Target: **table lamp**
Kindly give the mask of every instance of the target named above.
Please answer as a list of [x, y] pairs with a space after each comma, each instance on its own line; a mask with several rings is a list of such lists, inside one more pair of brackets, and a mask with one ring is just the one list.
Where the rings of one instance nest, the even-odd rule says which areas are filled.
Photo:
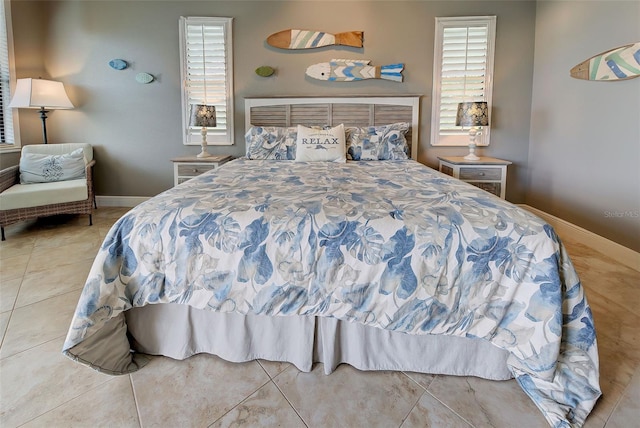
[[49, 110], [60, 109], [70, 109], [74, 108], [65, 91], [62, 83], [54, 81], [41, 79], [24, 78], [22, 79], [17, 79], [16, 89], [9, 106], [15, 108], [23, 108], [40, 109], [40, 115], [42, 122], [44, 144], [48, 143], [47, 137], [46, 124], [47, 114]]
[[481, 101], [474, 102], [463, 102], [458, 104], [455, 126], [471, 127], [469, 131], [470, 142], [469, 145], [469, 153], [463, 158], [467, 160], [479, 160], [480, 158], [475, 154], [476, 144], [475, 140], [482, 126], [489, 126], [489, 112], [487, 102]]
[[208, 157], [212, 155], [207, 152], [207, 127], [216, 127], [216, 113], [215, 106], [200, 104], [191, 105], [190, 121], [190, 125], [193, 126], [201, 127], [201, 133], [202, 137], [201, 146], [202, 147], [201, 152], [196, 156], [199, 158]]

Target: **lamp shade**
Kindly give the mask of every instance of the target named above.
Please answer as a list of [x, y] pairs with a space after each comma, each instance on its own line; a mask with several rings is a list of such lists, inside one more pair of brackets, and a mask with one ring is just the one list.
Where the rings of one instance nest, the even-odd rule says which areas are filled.
[[463, 102], [458, 104], [455, 126], [477, 127], [484, 126], [489, 126], [489, 111], [487, 102], [481, 101], [475, 102]]
[[216, 113], [215, 106], [206, 105], [200, 104], [195, 104], [191, 106], [190, 119], [190, 126], [207, 127], [216, 127]]
[[49, 110], [56, 109], [70, 109], [74, 108], [65, 91], [63, 84], [55, 81], [40, 79], [25, 78], [23, 79], [17, 79], [16, 89], [13, 97], [9, 105], [10, 107], [19, 108], [33, 108]]

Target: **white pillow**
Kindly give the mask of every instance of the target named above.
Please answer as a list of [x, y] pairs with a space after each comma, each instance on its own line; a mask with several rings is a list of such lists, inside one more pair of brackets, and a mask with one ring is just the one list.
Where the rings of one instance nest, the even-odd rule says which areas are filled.
[[345, 125], [341, 124], [337, 126], [329, 129], [309, 128], [298, 124], [298, 129], [296, 143], [296, 156], [295, 161], [299, 162], [308, 161], [319, 161], [346, 162], [346, 152], [344, 126]]
[[84, 154], [82, 148], [78, 148], [72, 152], [60, 155], [49, 155], [33, 153], [23, 153], [20, 160], [20, 184], [53, 182], [85, 178], [85, 165]]

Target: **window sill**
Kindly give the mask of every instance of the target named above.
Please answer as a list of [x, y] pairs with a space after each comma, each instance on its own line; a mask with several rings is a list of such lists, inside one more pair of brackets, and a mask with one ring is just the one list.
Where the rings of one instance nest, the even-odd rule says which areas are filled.
[[16, 147], [10, 144], [0, 144], [0, 154], [5, 153], [14, 153], [22, 151], [20, 147]]

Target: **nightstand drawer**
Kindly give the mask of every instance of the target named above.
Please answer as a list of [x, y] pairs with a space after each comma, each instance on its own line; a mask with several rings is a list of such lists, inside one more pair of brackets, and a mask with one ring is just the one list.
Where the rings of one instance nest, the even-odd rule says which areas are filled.
[[172, 159], [174, 172], [174, 186], [183, 183], [208, 171], [214, 170], [232, 159], [232, 157], [227, 155], [212, 155], [207, 157], [187, 156]]
[[503, 199], [505, 198], [507, 167], [511, 162], [495, 158], [487, 157], [481, 157], [477, 160], [468, 160], [463, 157], [439, 157], [439, 171], [466, 182], [498, 196]]
[[501, 168], [481, 167], [467, 168], [469, 167], [461, 167], [460, 169], [459, 178], [463, 180], [501, 180], [502, 174]]
[[442, 165], [440, 168], [440, 170], [441, 172], [450, 176], [454, 176], [454, 169], [446, 165]]
[[469, 181], [469, 184], [471, 184], [481, 189], [493, 194], [497, 196], [501, 196], [501, 183], [497, 182], [473, 182]]
[[187, 176], [192, 177], [197, 176], [203, 173], [216, 168], [216, 164], [178, 164], [178, 176]]

